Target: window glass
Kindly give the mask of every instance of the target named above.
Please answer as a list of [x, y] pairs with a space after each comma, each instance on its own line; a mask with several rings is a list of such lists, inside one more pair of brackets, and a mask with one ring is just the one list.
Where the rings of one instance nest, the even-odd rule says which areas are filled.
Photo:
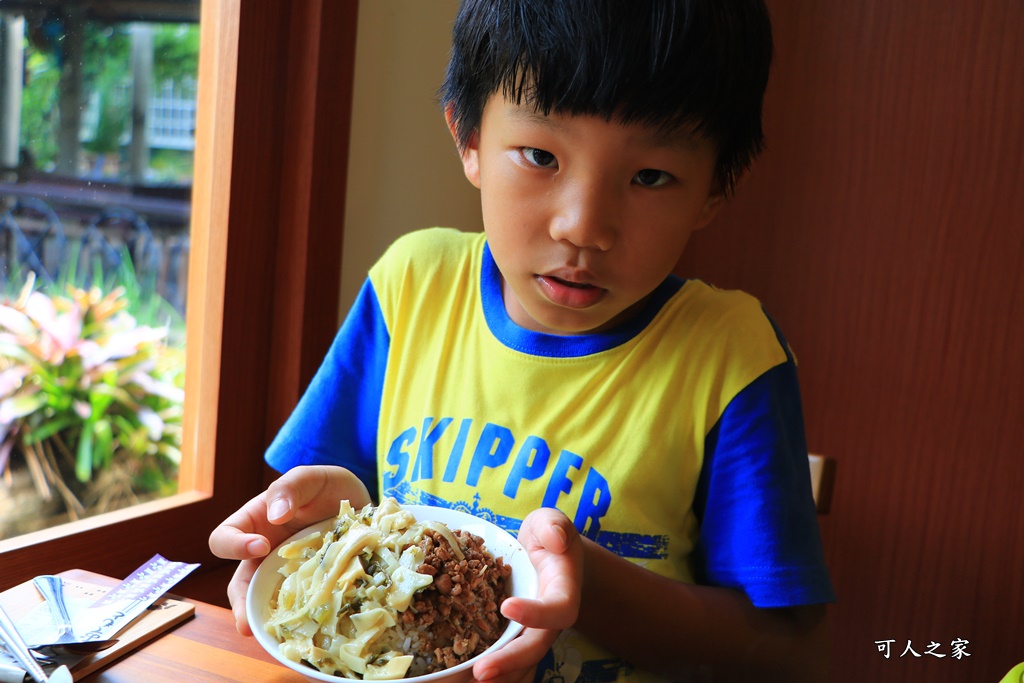
[[177, 489], [184, 396], [185, 314], [199, 43], [199, 0], [163, 0], [150, 2], [59, 0], [4, 0], [0, 6], [0, 540], [176, 493]]

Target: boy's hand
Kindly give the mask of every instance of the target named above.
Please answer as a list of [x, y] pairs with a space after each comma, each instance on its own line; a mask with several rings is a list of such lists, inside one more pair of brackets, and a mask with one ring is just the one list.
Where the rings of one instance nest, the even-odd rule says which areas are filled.
[[371, 502], [368, 491], [359, 479], [346, 469], [327, 466], [301, 466], [289, 471], [270, 485], [267, 490], [252, 499], [218, 526], [211, 534], [209, 544], [213, 553], [219, 557], [241, 561], [228, 586], [228, 596], [236, 621], [236, 628], [242, 635], [253, 635], [245, 614], [245, 598], [248, 587], [259, 563], [271, 550], [290, 536], [310, 525], [338, 514], [340, 500], [349, 500], [356, 510]]
[[529, 514], [523, 522], [518, 536], [538, 573], [538, 596], [536, 600], [512, 597], [503, 602], [501, 612], [508, 618], [523, 624], [526, 628], [521, 635], [495, 653], [484, 658], [473, 667], [475, 679], [499, 682], [533, 681], [536, 664], [544, 657], [561, 630], [574, 624], [578, 616], [583, 575], [583, 554], [582, 541], [570, 520], [556, 509], [542, 508]]

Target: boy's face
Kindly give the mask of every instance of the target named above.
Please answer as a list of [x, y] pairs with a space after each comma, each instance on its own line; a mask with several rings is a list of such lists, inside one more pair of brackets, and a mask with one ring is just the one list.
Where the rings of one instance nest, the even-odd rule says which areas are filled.
[[708, 224], [721, 204], [723, 196], [713, 191], [716, 153], [713, 143], [682, 130], [667, 136], [640, 124], [627, 125], [597, 117], [538, 113], [532, 106], [511, 104], [499, 94], [491, 97], [484, 109], [480, 128], [462, 155], [466, 176], [481, 190], [483, 221], [491, 252], [503, 278], [504, 304], [512, 321], [529, 330], [565, 335], [602, 331], [628, 319], [642, 307], [646, 299], [673, 269], [693, 232]]

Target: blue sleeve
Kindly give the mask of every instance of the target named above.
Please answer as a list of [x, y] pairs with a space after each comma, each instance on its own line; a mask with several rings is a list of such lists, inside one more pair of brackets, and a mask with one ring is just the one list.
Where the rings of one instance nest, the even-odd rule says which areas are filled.
[[359, 477], [375, 498], [378, 490], [377, 477], [376, 444], [381, 397], [390, 339], [374, 290], [368, 279], [363, 285], [355, 302], [323, 362], [295, 409], [281, 429], [265, 454], [266, 462], [280, 473], [299, 465], [326, 464], [345, 466]]
[[835, 598], [824, 558], [811, 486], [796, 366], [791, 358], [763, 374], [733, 399], [706, 440], [705, 461], [693, 506], [700, 521], [696, 571], [699, 582], [742, 590], [757, 608], [782, 607], [833, 602]]

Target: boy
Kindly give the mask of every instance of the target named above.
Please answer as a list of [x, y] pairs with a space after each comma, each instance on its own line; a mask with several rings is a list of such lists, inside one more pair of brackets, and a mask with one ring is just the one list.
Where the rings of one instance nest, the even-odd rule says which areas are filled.
[[501, 610], [528, 627], [521, 637], [473, 668], [478, 680], [659, 680], [733, 680], [756, 673], [760, 680], [823, 680], [827, 674], [826, 604], [834, 599], [822, 556], [810, 488], [795, 363], [780, 334], [755, 299], [671, 275], [692, 232], [708, 225], [762, 145], [760, 114], [771, 54], [770, 24], [761, 0], [650, 0], [463, 0], [441, 99], [468, 178], [481, 191], [484, 235], [434, 229], [405, 236], [375, 265], [320, 371], [265, 458], [283, 477], [213, 532], [210, 546], [221, 556], [244, 560], [229, 590], [242, 632], [247, 631], [241, 597], [257, 561], [292, 531], [335, 513], [339, 497], [359, 506], [379, 497], [473, 510], [518, 533], [542, 579], [538, 601], [507, 600]]

